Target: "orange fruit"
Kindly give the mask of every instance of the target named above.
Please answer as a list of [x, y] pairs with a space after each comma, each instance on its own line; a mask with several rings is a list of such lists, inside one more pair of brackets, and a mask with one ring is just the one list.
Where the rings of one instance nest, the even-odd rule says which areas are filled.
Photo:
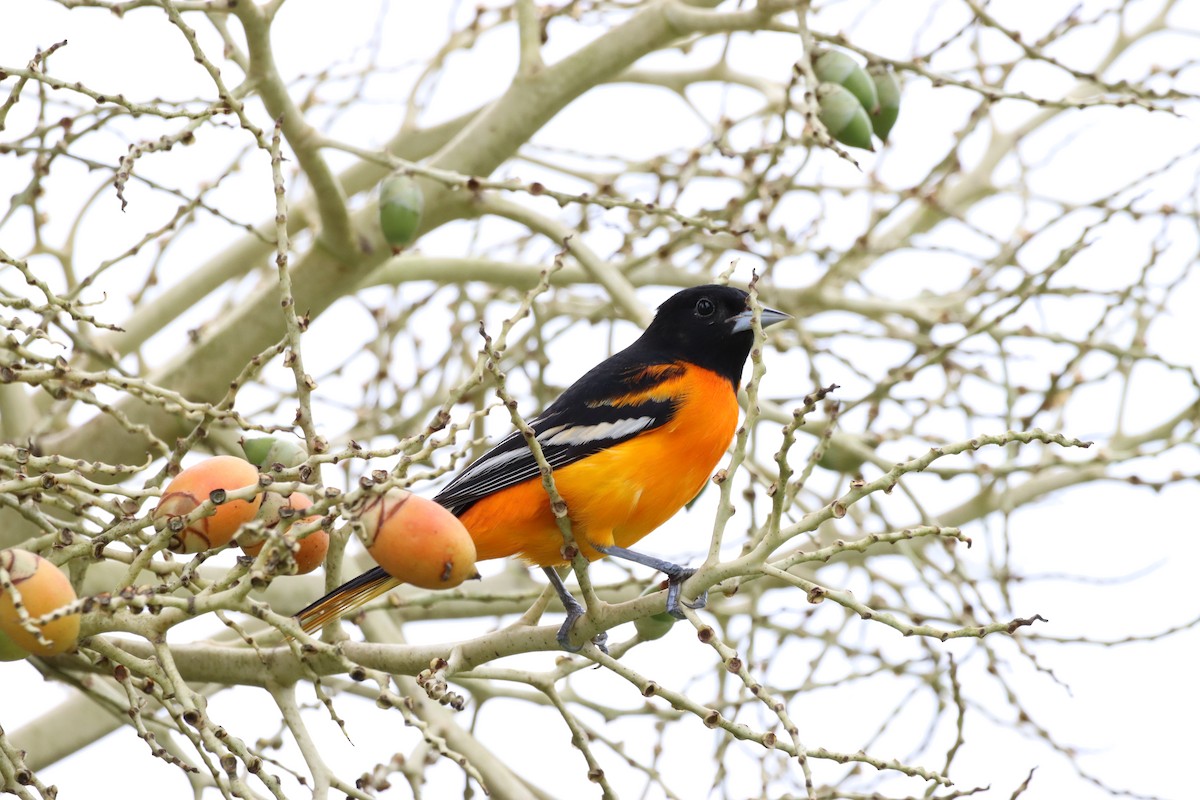
[[[186, 516], [217, 491], [230, 492], [258, 483], [259, 475], [257, 468], [241, 458], [222, 455], [207, 459], [183, 470], [169, 482], [153, 514], [155, 522], [164, 526], [170, 519]], [[179, 553], [197, 553], [229, 543], [242, 524], [254, 518], [263, 498], [261, 494], [250, 500], [232, 500], [219, 504], [212, 515], [196, 520], [173, 536], [168, 548]]]
[[[296, 574], [306, 574], [314, 570], [323, 563], [329, 547], [329, 534], [324, 530], [315, 530], [298, 541], [299, 550], [292, 552], [296, 563]], [[280, 495], [268, 494], [262, 508], [268, 512], [265, 517], [267, 526], [276, 525], [280, 520], [279, 509], [285, 504], [296, 510], [302, 511], [312, 506], [312, 500], [304, 493], [296, 492], [287, 497], [286, 502]], [[265, 540], [260, 540], [241, 546], [246, 555], [257, 556], [261, 550]], [[319, 518], [314, 515], [292, 523], [294, 527], [301, 522], [309, 522]]]
[[388, 574], [406, 583], [429, 589], [451, 588], [478, 575], [475, 566], [476, 553], [474, 543], [461, 521], [442, 506], [430, 500], [398, 488], [393, 488], [366, 501], [358, 516], [364, 528], [363, 539], [369, 553]]
[[[36, 618], [50, 613], [75, 601], [77, 596], [67, 576], [55, 565], [38, 555], [22, 549], [13, 548], [0, 551], [0, 565], [8, 571], [10, 579], [20, 594], [21, 603], [30, 617]], [[41, 627], [42, 636], [50, 643], [45, 645], [23, 627], [12, 598], [7, 591], [0, 590], [0, 634], [9, 640], [9, 644], [35, 655], [48, 656], [62, 653], [72, 648], [79, 637], [80, 616], [77, 612], [54, 620]], [[12, 647], [5, 647], [4, 652], [14, 656]]]

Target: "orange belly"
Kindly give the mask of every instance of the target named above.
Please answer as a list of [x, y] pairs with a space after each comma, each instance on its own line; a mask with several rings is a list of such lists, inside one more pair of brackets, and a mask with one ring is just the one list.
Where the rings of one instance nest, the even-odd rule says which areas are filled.
[[[662, 524], [699, 493], [732, 440], [739, 414], [735, 395], [728, 381], [712, 372], [692, 367], [681, 377], [664, 382], [660, 390], [682, 401], [672, 421], [660, 427], [553, 472], [556, 486], [567, 505], [575, 542], [588, 561], [604, 556], [593, 545], [628, 547]], [[566, 563], [561, 553], [563, 542], [539, 477], [481, 499], [459, 517], [475, 541], [478, 560], [517, 555], [540, 567]], [[687, 402], [694, 396], [704, 397], [704, 402]]]

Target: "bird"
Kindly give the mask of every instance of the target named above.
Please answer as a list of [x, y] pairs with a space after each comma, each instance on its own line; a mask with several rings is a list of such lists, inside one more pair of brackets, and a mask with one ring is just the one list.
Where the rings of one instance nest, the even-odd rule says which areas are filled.
[[[566, 505], [575, 547], [590, 562], [606, 556], [630, 561], [663, 572], [668, 578], [667, 612], [682, 619], [680, 587], [696, 570], [628, 549], [671, 517], [700, 493], [735, 436], [739, 412], [737, 395], [744, 366], [754, 342], [753, 315], [747, 291], [732, 286], [704, 285], [682, 289], [663, 302], [639, 339], [586, 372], [529, 423], [552, 474], [555, 486]], [[542, 568], [568, 613], [555, 638], [564, 651], [579, 651], [570, 641], [570, 630], [586, 610], [564, 585], [555, 568], [570, 562], [535, 457], [520, 431], [513, 432], [464, 468], [433, 499], [459, 518], [475, 543], [477, 561], [515, 556]], [[346, 582], [295, 615], [307, 634], [401, 584], [378, 566]], [[791, 318], [789, 314], [763, 307], [759, 319], [763, 328]], [[704, 593], [687, 606], [700, 609], [706, 600]]]

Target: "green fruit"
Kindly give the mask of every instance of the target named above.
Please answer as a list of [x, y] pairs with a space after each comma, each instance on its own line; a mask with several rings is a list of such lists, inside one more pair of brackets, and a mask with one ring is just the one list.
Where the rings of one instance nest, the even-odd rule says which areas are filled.
[[818, 116], [832, 137], [849, 146], [872, 150], [871, 136], [872, 128], [870, 119], [860, 102], [849, 90], [837, 84], [823, 83], [818, 87], [817, 94], [819, 106]]
[[865, 459], [848, 449], [831, 445], [822, 455], [817, 464], [823, 468], [835, 472], [853, 475], [859, 473], [865, 463]]
[[[649, 641], [661, 638], [668, 633], [677, 619], [665, 611], [634, 620], [635, 628], [643, 641]], [[661, 583], [654, 583], [644, 589], [640, 596], [649, 596], [662, 590]]]
[[879, 101], [878, 108], [870, 117], [874, 133], [881, 141], [886, 142], [889, 134], [897, 119], [900, 102], [901, 88], [898, 80], [894, 73], [881, 65], [875, 65], [870, 70], [870, 75], [874, 84]]
[[634, 620], [635, 628], [641, 640], [646, 641], [652, 641], [663, 637], [670, 631], [675, 622], [675, 618], [665, 612]]
[[875, 83], [867, 73], [853, 58], [838, 50], [826, 50], [818, 55], [813, 64], [815, 74], [821, 82], [841, 85], [853, 94], [869, 115], [877, 112], [879, 101]]
[[380, 191], [380, 227], [387, 242], [396, 247], [407, 245], [414, 240], [418, 229], [423, 208], [423, 193], [414, 179], [410, 175], [396, 174], [383, 181]]
[[0, 631], [0, 662], [4, 662], [20, 660], [28, 657], [29, 653], [24, 650], [2, 631]]
[[818, 461], [818, 465], [829, 470], [854, 475], [860, 473], [870, 456], [863, 452], [864, 447], [867, 451], [876, 451], [881, 442], [881, 436], [869, 433], [860, 435], [844, 433], [836, 436], [830, 441], [826, 450]]
[[243, 441], [242, 448], [249, 462], [261, 468], [269, 468], [274, 464], [281, 464], [286, 468], [298, 466], [306, 461], [308, 455], [303, 444], [291, 439], [280, 439], [273, 437], [262, 437]]

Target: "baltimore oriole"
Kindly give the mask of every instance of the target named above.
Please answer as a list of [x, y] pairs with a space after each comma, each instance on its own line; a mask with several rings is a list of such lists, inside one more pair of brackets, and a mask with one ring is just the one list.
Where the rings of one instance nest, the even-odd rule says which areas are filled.
[[[589, 561], [609, 555], [652, 567], [669, 576], [667, 611], [680, 618], [679, 587], [694, 570], [626, 549], [666, 521], [699, 493], [732, 440], [738, 420], [737, 391], [745, 362], [753, 344], [752, 315], [745, 290], [707, 284], [680, 291], [663, 303], [641, 338], [587, 372], [529, 424], [550, 467], [557, 490], [566, 503], [575, 545]], [[478, 561], [515, 555], [542, 567], [562, 600], [568, 614], [556, 637], [564, 649], [573, 650], [567, 634], [584, 609], [565, 587], [553, 567], [564, 564], [563, 544], [534, 455], [516, 430], [459, 473], [434, 499], [459, 517], [475, 542]], [[309, 633], [400, 584], [378, 566], [341, 586], [295, 615]], [[789, 315], [764, 307], [760, 319], [762, 328], [787, 319]], [[692, 607], [703, 607], [703, 595]]]

